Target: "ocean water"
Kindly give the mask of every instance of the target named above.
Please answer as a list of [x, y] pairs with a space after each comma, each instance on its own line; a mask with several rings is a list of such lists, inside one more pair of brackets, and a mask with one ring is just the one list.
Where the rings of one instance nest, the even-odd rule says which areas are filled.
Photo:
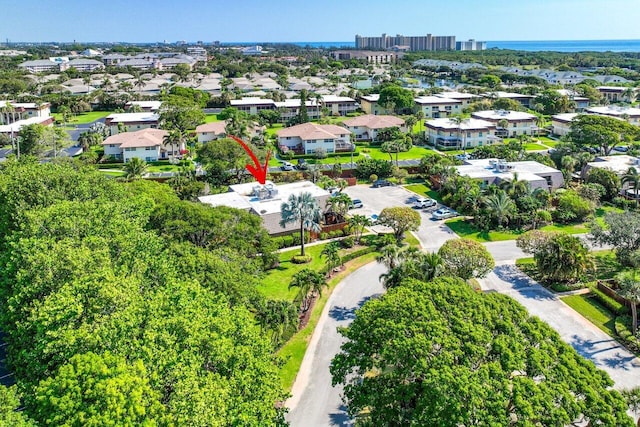
[[583, 51], [604, 52], [608, 51], [615, 52], [640, 52], [640, 40], [559, 40], [555, 41], [487, 41], [487, 49], [493, 48], [517, 50], [528, 51], [545, 51], [568, 52], [579, 52]]
[[[600, 52], [612, 51], [613, 52], [640, 52], [640, 40], [556, 40], [552, 41], [487, 41], [487, 49], [493, 48], [517, 50], [530, 51], [546, 51], [569, 52], [591, 51]], [[303, 47], [320, 48], [355, 48], [355, 41], [346, 41], [328, 42], [291, 42], [287, 43]]]

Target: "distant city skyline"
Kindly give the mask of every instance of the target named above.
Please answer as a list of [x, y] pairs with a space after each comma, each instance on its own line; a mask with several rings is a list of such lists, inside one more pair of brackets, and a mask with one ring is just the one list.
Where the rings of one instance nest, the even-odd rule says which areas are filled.
[[[166, 0], [115, 0], [89, 3], [78, 0], [63, 0], [30, 4], [0, 0], [0, 42], [84, 42], [173, 42], [181, 40], [211, 42], [353, 42], [355, 35], [372, 36], [400, 34], [414, 36], [430, 34], [456, 36], [457, 40], [471, 39], [493, 41], [558, 40], [597, 40], [640, 39], [640, 8], [635, 0], [542, 0], [523, 2], [508, 2], [504, 0], [459, 0], [455, 2], [426, 2], [422, 0], [407, 0], [396, 3], [378, 0], [325, 0], [321, 2], [239, 0], [234, 2], [187, 0], [180, 3]], [[607, 21], [602, 19], [606, 10]]]

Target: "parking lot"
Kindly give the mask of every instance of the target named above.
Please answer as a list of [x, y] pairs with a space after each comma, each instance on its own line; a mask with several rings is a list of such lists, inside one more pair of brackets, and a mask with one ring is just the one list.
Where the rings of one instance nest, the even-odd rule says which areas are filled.
[[[363, 208], [349, 210], [351, 214], [358, 214], [370, 217], [379, 215], [382, 210], [386, 207], [410, 207], [416, 194], [400, 186], [393, 186], [377, 188], [373, 188], [368, 185], [357, 185], [345, 189], [344, 192], [349, 195], [352, 199], [360, 199], [364, 204]], [[416, 210], [420, 212], [422, 220], [418, 231], [414, 233], [420, 242], [423, 248], [432, 251], [436, 250], [446, 241], [457, 236], [441, 221], [433, 220], [431, 216], [432, 212], [443, 206], [439, 204], [431, 208]], [[375, 226], [371, 229], [376, 232], [387, 232], [391, 231], [387, 227], [379, 226]]]

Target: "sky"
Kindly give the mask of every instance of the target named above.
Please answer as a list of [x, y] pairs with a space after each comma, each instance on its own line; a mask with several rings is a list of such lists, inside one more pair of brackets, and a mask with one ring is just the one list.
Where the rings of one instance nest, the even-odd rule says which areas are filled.
[[455, 35], [458, 40], [474, 39], [489, 41], [522, 40], [585, 40], [640, 39], [640, 5], [638, 0], [416, 0], [227, 0], [109, 0], [34, 0], [28, 1], [0, 0], [0, 41], [49, 41], [160, 42], [164, 41], [277, 42], [353, 41], [355, 34], [378, 37], [381, 33], [411, 35]]

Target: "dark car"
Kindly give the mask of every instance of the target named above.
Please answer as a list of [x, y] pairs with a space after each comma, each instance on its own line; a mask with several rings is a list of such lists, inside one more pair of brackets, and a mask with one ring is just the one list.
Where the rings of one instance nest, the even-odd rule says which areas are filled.
[[380, 180], [376, 180], [373, 184], [373, 188], [377, 188], [382, 187], [391, 186], [393, 185], [390, 181], [382, 179], [378, 179]]
[[299, 158], [296, 167], [297, 170], [307, 170], [308, 168], [308, 164], [304, 158]]

